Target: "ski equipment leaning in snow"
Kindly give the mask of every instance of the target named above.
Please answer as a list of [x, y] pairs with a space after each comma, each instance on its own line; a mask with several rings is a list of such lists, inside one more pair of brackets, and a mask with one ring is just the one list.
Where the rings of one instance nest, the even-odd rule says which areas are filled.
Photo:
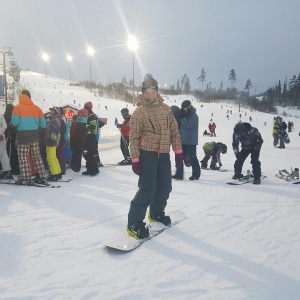
[[144, 219], [146, 215], [147, 209], [149, 207], [151, 219], [162, 223], [167, 226], [171, 224], [171, 218], [165, 215], [165, 208], [167, 205], [167, 200], [172, 189], [171, 167], [170, 156], [170, 146], [172, 145], [175, 154], [175, 158], [177, 167], [183, 164], [183, 158], [179, 133], [177, 123], [169, 106], [163, 103], [163, 99], [158, 93], [158, 83], [151, 75], [146, 77], [142, 84], [142, 95], [141, 99], [142, 103], [139, 108], [134, 111], [131, 118], [130, 149], [132, 160], [132, 171], [139, 176], [139, 189], [132, 201], [129, 209], [127, 230], [128, 234], [138, 239], [144, 239], [149, 238], [149, 229], [145, 227]]
[[[253, 184], [260, 184], [261, 170], [261, 164], [259, 160], [260, 151], [263, 141], [261, 135], [257, 129], [253, 127], [248, 123], [239, 123], [234, 126], [233, 140], [232, 144], [234, 153], [237, 158], [234, 165], [234, 169], [235, 173], [232, 179], [239, 179], [243, 177], [242, 172], [243, 163], [250, 153], [251, 155], [251, 160], [253, 175], [254, 177]], [[239, 143], [241, 143], [241, 151], [239, 151]]]

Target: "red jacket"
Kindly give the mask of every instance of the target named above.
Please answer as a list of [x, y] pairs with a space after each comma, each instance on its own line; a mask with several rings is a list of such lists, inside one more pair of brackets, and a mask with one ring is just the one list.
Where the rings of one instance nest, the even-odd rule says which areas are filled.
[[124, 120], [121, 126], [120, 127], [121, 133], [123, 136], [124, 137], [129, 137], [130, 129], [130, 123], [131, 115], [128, 115]]

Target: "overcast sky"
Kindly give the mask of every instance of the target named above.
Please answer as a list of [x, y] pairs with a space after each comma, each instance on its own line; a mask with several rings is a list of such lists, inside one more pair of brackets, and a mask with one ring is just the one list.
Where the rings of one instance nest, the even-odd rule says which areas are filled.
[[125, 75], [127, 80], [132, 77], [132, 52], [125, 46], [129, 32], [140, 40], [140, 46], [135, 59], [135, 83], [140, 84], [145, 73], [152, 73], [161, 86], [173, 84], [185, 73], [190, 77], [192, 86], [201, 88], [200, 82], [196, 80], [203, 67], [207, 73], [207, 83], [211, 82], [212, 87], [219, 87], [222, 80], [225, 87], [230, 86], [228, 78], [231, 69], [235, 69], [237, 76], [236, 86], [242, 90], [249, 77], [254, 87], [250, 93], [263, 91], [280, 80], [289, 79], [294, 75], [300, 73], [300, 0], [138, 0], [0, 0], [1, 13], [0, 26], [0, 46], [11, 46], [16, 59], [21, 67], [44, 73], [44, 63], [40, 56], [43, 51], [50, 55], [50, 59], [47, 65], [47, 74], [69, 79], [69, 67], [66, 57], [67, 52], [74, 57], [71, 67], [73, 80], [90, 80], [90, 62], [86, 50], [88, 45], [92, 46], [96, 52], [92, 61], [92, 76], [94, 81], [103, 83], [118, 81]]

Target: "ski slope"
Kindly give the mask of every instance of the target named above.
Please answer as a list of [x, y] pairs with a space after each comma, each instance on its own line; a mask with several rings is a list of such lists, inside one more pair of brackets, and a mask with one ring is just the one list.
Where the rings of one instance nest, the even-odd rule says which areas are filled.
[[[146, 243], [133, 252], [122, 254], [107, 251], [102, 244], [125, 230], [130, 202], [137, 190], [138, 177], [132, 172], [130, 166], [115, 167], [105, 166], [97, 177], [86, 177], [68, 170], [65, 178], [74, 178], [70, 183], [60, 183], [61, 189], [51, 189], [4, 185], [0, 185], [0, 299], [7, 299], [164, 299], [239, 300], [243, 299], [298, 300], [300, 293], [300, 266], [299, 257], [300, 235], [300, 185], [294, 185], [274, 177], [281, 168], [300, 167], [300, 117], [300, 111], [290, 111], [293, 117], [283, 119], [294, 121], [295, 130], [290, 133], [291, 143], [284, 149], [274, 148], [272, 144], [272, 115], [241, 109], [242, 121], [249, 121], [250, 114], [253, 119], [251, 124], [259, 129], [264, 140], [261, 152], [262, 173], [268, 177], [258, 186], [247, 184], [240, 186], [230, 186], [225, 184], [233, 175], [234, 155], [231, 146], [232, 130], [239, 117], [238, 107], [224, 103], [203, 104], [203, 109], [192, 97], [172, 96], [164, 101], [170, 105], [179, 105], [184, 99], [190, 99], [197, 110], [199, 117], [199, 133], [198, 160], [203, 158], [202, 145], [207, 141], [224, 142], [228, 147], [228, 153], [221, 156], [223, 165], [227, 172], [203, 170], [199, 181], [188, 181], [191, 169], [185, 169], [185, 181], [173, 181], [173, 188], [166, 211], [181, 210], [187, 215], [187, 219]], [[29, 88], [33, 100], [45, 110], [48, 106], [75, 102], [82, 105], [87, 101], [92, 101], [99, 116], [108, 118], [108, 125], [102, 128], [101, 140], [112, 136], [119, 140], [119, 132], [113, 125], [115, 116], [121, 120], [120, 110], [126, 105], [122, 101], [100, 98], [80, 87], [69, 87], [68, 81], [50, 77], [46, 79], [39, 73], [21, 72], [21, 83]], [[100, 152], [101, 161], [105, 164], [116, 163], [123, 159], [120, 149], [116, 146]], [[211, 118], [216, 122], [216, 138], [201, 137]], [[249, 157], [244, 164], [244, 171], [251, 167]], [[227, 110], [233, 110], [228, 121], [226, 117]], [[133, 107], [129, 105], [129, 111], [133, 112]], [[174, 168], [174, 154], [172, 160]]]

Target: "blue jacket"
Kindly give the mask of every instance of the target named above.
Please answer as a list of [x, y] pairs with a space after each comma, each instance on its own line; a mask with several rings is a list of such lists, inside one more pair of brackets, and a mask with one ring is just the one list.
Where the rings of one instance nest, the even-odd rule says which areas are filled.
[[194, 107], [192, 110], [181, 119], [180, 126], [180, 133], [181, 141], [182, 145], [198, 145], [198, 116]]

